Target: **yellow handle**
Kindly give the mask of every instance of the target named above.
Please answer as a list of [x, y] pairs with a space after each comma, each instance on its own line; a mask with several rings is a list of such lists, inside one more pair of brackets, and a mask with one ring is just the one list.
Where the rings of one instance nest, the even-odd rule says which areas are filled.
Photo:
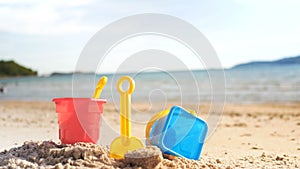
[[157, 120], [165, 116], [169, 113], [170, 110], [168, 109], [169, 110], [164, 110], [156, 114], [151, 118], [147, 124], [145, 131], [146, 137], [146, 139], [149, 146], [150, 144], [150, 131], [152, 128], [152, 127], [156, 120]]
[[108, 77], [104, 76], [102, 77], [101, 77], [97, 84], [97, 85], [94, 92], [93, 98], [96, 98], [94, 99], [99, 98], [100, 98], [101, 93], [103, 89], [107, 82], [107, 78]]
[[[130, 77], [128, 76], [124, 76], [120, 78], [117, 83], [117, 88], [120, 94], [120, 126], [121, 136], [131, 137], [131, 121], [130, 123], [131, 115], [131, 94], [133, 93], [135, 86], [134, 80]], [[129, 83], [129, 88], [127, 91], [123, 90], [122, 85], [124, 81], [128, 81]]]

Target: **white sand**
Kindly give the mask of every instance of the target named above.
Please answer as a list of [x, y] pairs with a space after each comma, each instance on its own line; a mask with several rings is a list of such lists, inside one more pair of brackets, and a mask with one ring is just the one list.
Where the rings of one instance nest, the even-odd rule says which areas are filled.
[[[209, 168], [218, 167], [224, 168], [229, 167], [263, 168], [263, 166], [273, 168], [299, 168], [300, 160], [300, 103], [289, 104], [276, 104], [236, 105], [226, 104], [222, 120], [214, 134], [205, 143], [200, 160], [196, 162], [196, 165]], [[14, 147], [21, 146], [24, 141], [35, 141], [52, 140], [59, 143], [57, 120], [54, 103], [48, 102], [31, 102], [9, 101], [0, 101], [0, 136], [1, 138], [0, 151]], [[110, 104], [106, 104], [104, 112], [99, 144], [108, 145], [112, 139], [118, 136], [119, 124], [119, 115], [115, 108]], [[144, 138], [144, 123], [133, 122], [133, 135]], [[169, 162], [165, 159], [161, 165], [164, 166], [173, 165], [182, 169], [182, 163], [186, 159], [176, 159], [170, 162], [173, 164], [165, 164]], [[133, 114], [133, 119], [150, 119], [151, 115], [147, 114]], [[205, 104], [200, 106], [204, 118], [208, 110], [209, 106]], [[148, 109], [145, 104], [139, 104], [140, 108]], [[189, 161], [186, 163], [193, 163]]]

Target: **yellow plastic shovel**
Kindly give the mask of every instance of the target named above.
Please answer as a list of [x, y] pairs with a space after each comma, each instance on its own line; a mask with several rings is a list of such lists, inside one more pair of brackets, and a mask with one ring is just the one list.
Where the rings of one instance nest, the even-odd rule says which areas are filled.
[[[131, 116], [131, 94], [133, 93], [135, 86], [135, 84], [132, 78], [128, 76], [123, 76], [118, 80], [117, 85], [118, 92], [120, 93], [120, 128], [121, 136], [114, 139], [111, 144], [110, 147], [110, 157], [118, 159], [123, 158], [124, 158], [124, 154], [129, 150], [135, 150], [141, 148], [145, 147], [144, 146], [141, 140], [136, 137], [131, 136], [131, 124], [130, 120]], [[129, 88], [126, 92], [122, 88], [122, 84], [126, 79], [129, 83]]]
[[102, 77], [101, 77], [97, 84], [97, 85], [94, 92], [93, 98], [96, 98], [94, 99], [99, 98], [100, 98], [101, 93], [103, 89], [107, 82], [107, 78], [108, 77], [104, 76]]

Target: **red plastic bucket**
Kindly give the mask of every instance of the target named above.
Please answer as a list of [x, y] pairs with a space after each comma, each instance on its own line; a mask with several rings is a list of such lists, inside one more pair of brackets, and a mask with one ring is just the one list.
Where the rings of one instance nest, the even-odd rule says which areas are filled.
[[104, 99], [80, 98], [54, 98], [53, 101], [56, 105], [56, 111], [58, 115], [59, 133], [59, 138], [63, 144], [73, 144], [77, 142], [88, 142], [95, 143], [99, 140], [99, 136], [101, 121], [101, 115], [103, 112], [103, 105], [107, 101]]

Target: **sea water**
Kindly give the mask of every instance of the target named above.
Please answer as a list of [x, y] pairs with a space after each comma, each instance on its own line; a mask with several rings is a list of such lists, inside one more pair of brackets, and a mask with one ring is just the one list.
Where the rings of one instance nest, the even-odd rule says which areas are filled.
[[[214, 98], [221, 95], [222, 101], [224, 96], [224, 101], [231, 103], [259, 103], [300, 102], [300, 65], [290, 65], [288, 66], [282, 66], [260, 67], [232, 69], [220, 70], [213, 70], [207, 71], [203, 70], [191, 71], [165, 72], [152, 72], [127, 74], [131, 76], [135, 79], [136, 88], [132, 96], [132, 100], [138, 102], [153, 102], [180, 101], [192, 103], [209, 102]], [[0, 94], [0, 100], [13, 100], [44, 101], [50, 101], [54, 98], [59, 97], [91, 97], [98, 79], [103, 75], [108, 76], [108, 82], [102, 93], [101, 97], [106, 98], [110, 103], [118, 100], [119, 95], [116, 88], [116, 84], [119, 77], [126, 74], [94, 74], [59, 75], [53, 76], [5, 78], [0, 79], [0, 86], [5, 88], [6, 92]], [[224, 88], [224, 90], [215, 90], [215, 88]], [[214, 77], [214, 73], [218, 73], [218, 77]], [[219, 75], [224, 75], [224, 79]]]

